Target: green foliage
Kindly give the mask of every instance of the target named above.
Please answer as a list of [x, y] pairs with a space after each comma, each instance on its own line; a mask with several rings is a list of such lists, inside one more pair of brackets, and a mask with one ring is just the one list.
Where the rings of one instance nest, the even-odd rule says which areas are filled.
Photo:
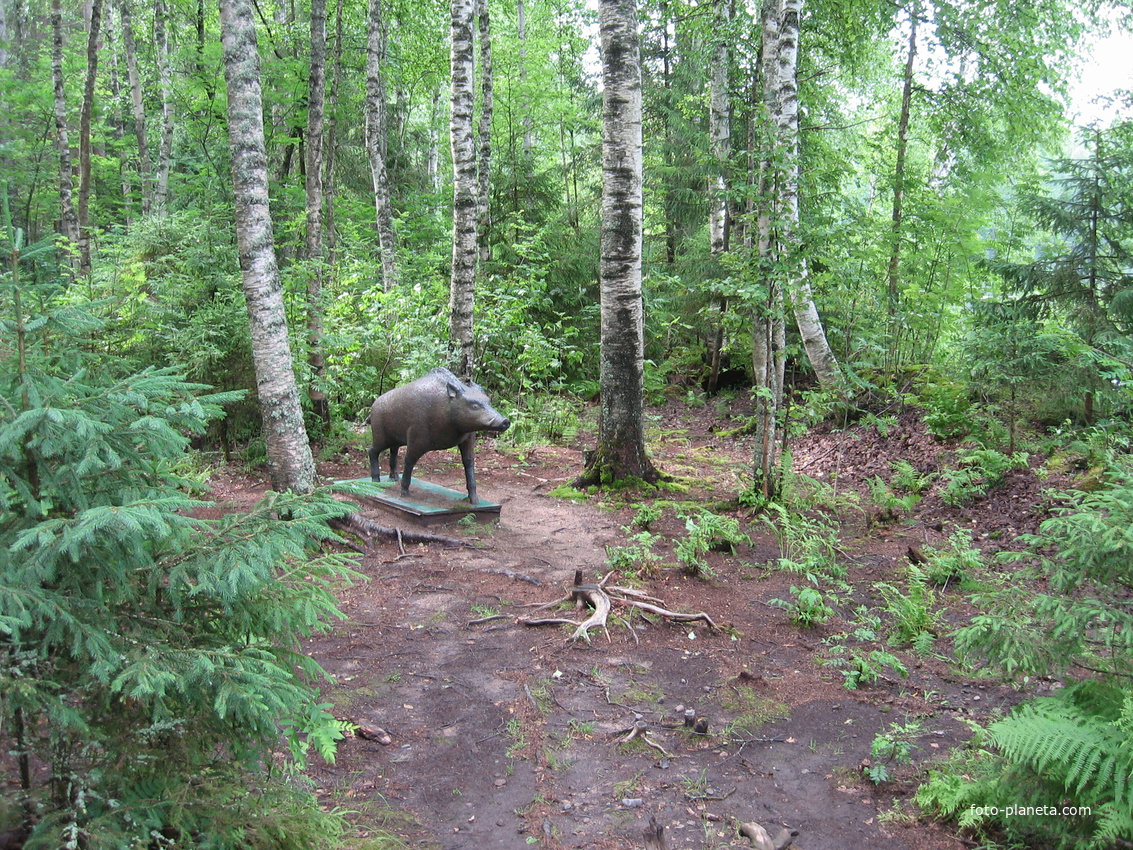
[[[271, 494], [250, 512], [211, 520], [195, 518], [208, 505], [187, 495], [193, 484], [186, 476], [188, 435], [201, 432], [235, 394], [209, 393], [171, 369], [132, 371], [115, 356], [93, 356], [92, 322], [43, 287], [28, 298], [13, 276], [2, 283], [4, 321], [19, 339], [18, 347], [0, 349], [0, 634], [7, 650], [0, 658], [0, 719], [5, 730], [18, 729], [16, 747], [26, 765], [45, 765], [54, 780], [29, 790], [43, 813], [28, 846], [134, 847], [162, 828], [218, 846], [279, 847], [334, 846], [343, 828], [338, 815], [321, 812], [308, 794], [271, 766], [302, 767], [311, 749], [330, 760], [345, 728], [320, 701], [315, 684], [324, 673], [295, 643], [340, 617], [332, 590], [352, 576], [351, 558], [316, 551], [335, 537], [326, 522], [349, 509], [326, 495]], [[20, 296], [48, 309], [38, 316], [19, 309]]]
[[742, 544], [751, 545], [751, 538], [740, 530], [739, 521], [735, 518], [702, 510], [692, 514], [680, 514], [685, 521], [687, 535], [677, 542], [675, 552], [679, 563], [685, 572], [694, 576], [709, 571], [704, 557], [710, 550], [724, 548], [729, 550], [734, 554], [736, 546]]
[[891, 723], [887, 730], [878, 734], [871, 744], [871, 764], [866, 771], [868, 777], [876, 786], [891, 780], [890, 765], [902, 765], [911, 763], [913, 751], [920, 748], [912, 742], [922, 734], [923, 722], [916, 720], [908, 720], [903, 724]]
[[1067, 687], [1054, 696], [1035, 699], [1020, 706], [1009, 716], [991, 725], [968, 749], [955, 752], [941, 769], [930, 772], [929, 780], [918, 789], [916, 800], [926, 810], [986, 836], [994, 830], [1012, 841], [1032, 846], [1073, 847], [1106, 847], [1133, 839], [1133, 747], [1129, 733], [1133, 722], [1133, 694], [1127, 686], [1090, 681]]
[[885, 668], [889, 668], [903, 678], [908, 675], [908, 669], [899, 657], [888, 651], [880, 649], [872, 649], [867, 652], [857, 648], [849, 649], [843, 644], [838, 644], [831, 649], [829, 658], [821, 663], [838, 668], [844, 677], [843, 685], [848, 690], [855, 690], [860, 687], [874, 684], [880, 679]]
[[624, 546], [606, 546], [607, 562], [610, 568], [618, 571], [629, 577], [644, 578], [652, 575], [661, 561], [660, 557], [652, 548], [658, 537], [647, 530], [629, 537], [629, 544]]
[[[1030, 564], [1015, 579], [973, 597], [982, 614], [957, 633], [957, 651], [972, 662], [987, 662], [1009, 674], [1057, 674], [1076, 664], [1111, 672], [1128, 671], [1133, 663], [1133, 607], [1129, 566], [1133, 561], [1133, 479], [1126, 474], [1109, 490], [1066, 496], [1068, 504], [1040, 526], [1039, 534], [1027, 540], [1032, 552]], [[1039, 587], [1033, 596], [1020, 592], [1020, 581]]]
[[652, 523], [660, 519], [663, 514], [663, 507], [655, 503], [647, 503], [643, 502], [637, 506], [634, 517], [631, 521], [632, 525], [643, 530], [649, 530]]
[[920, 496], [916, 493], [906, 493], [902, 495], [895, 493], [885, 481], [877, 475], [867, 481], [873, 503], [878, 509], [878, 519], [884, 522], [892, 522], [904, 515], [910, 514], [920, 500]]
[[991, 489], [1001, 484], [1008, 471], [1028, 468], [1029, 455], [1025, 452], [1005, 454], [995, 449], [980, 446], [960, 452], [958, 459], [960, 466], [943, 473], [944, 484], [940, 494], [945, 504], [956, 506], [964, 505], [984, 496]]
[[932, 473], [919, 473], [909, 461], [901, 459], [891, 462], [891, 468], [893, 473], [890, 483], [891, 487], [895, 490], [907, 493], [920, 495], [928, 490], [936, 476]]
[[882, 596], [888, 616], [887, 621], [893, 624], [888, 641], [895, 646], [912, 645], [919, 655], [930, 652], [936, 634], [938, 615], [932, 610], [935, 603], [935, 593], [928, 585], [927, 577], [922, 570], [911, 565], [907, 571], [905, 591], [889, 583], [878, 583], [874, 586]]
[[789, 591], [794, 599], [788, 600], [777, 598], [768, 601], [769, 605], [786, 609], [792, 623], [804, 628], [813, 628], [829, 620], [835, 613], [822, 590], [816, 586], [805, 585], [801, 587], [791, 586]]
[[779, 503], [770, 503], [761, 518], [776, 538], [780, 551], [778, 566], [789, 571], [813, 575], [826, 575], [838, 578], [844, 576], [845, 570], [836, 560], [837, 530], [821, 513], [805, 514], [792, 512]]
[[951, 534], [946, 548], [927, 546], [921, 551], [927, 560], [922, 568], [925, 578], [931, 584], [945, 587], [954, 581], [963, 582], [983, 566], [983, 557], [980, 550], [972, 546], [971, 532], [966, 529], [956, 529]]

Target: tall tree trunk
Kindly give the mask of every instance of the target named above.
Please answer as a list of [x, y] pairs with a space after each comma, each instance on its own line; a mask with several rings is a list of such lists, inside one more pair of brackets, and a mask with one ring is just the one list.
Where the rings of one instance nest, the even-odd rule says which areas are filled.
[[527, 87], [527, 45], [526, 10], [524, 0], [517, 0], [516, 13], [517, 39], [519, 44], [518, 57], [518, 68], [520, 88], [524, 95], [521, 101], [520, 108], [523, 116], [521, 122], [524, 129], [522, 152], [525, 169], [525, 176], [529, 179], [533, 176], [530, 172], [533, 165], [534, 137], [530, 101], [526, 95]]
[[450, 365], [457, 375], [466, 378], [473, 376], [476, 367], [473, 323], [474, 287], [478, 251], [477, 238], [477, 168], [473, 129], [474, 69], [472, 22], [476, 0], [451, 0], [451, 101], [450, 132], [453, 167], [453, 238], [450, 289]]
[[79, 232], [79, 252], [80, 274], [89, 275], [91, 264], [89, 213], [92, 173], [92, 124], [94, 93], [98, 64], [98, 53], [102, 13], [102, 0], [92, 0], [90, 8], [90, 26], [88, 35], [86, 56], [87, 60], [83, 99], [80, 111], [79, 150], [79, 189], [77, 205]]
[[331, 82], [327, 97], [327, 108], [326, 133], [324, 157], [324, 182], [325, 204], [324, 240], [328, 266], [333, 270], [337, 265], [337, 236], [335, 218], [336, 185], [335, 178], [335, 166], [337, 155], [337, 135], [339, 94], [341, 90], [343, 71], [343, 39], [344, 35], [343, 12], [344, 0], [336, 0], [334, 44], [331, 63], [332, 71]]
[[269, 207], [267, 159], [265, 148], [259, 63], [255, 25], [250, 0], [220, 0], [221, 29], [228, 100], [228, 119], [235, 201], [237, 243], [251, 330], [252, 351], [272, 485], [278, 491], [308, 492], [313, 489], [315, 470], [304, 423], [294, 371]]
[[[732, 14], [732, 0], [715, 0], [715, 24], [709, 84], [709, 133], [716, 171], [712, 176], [709, 201], [709, 228], [710, 250], [718, 268], [724, 253], [728, 251], [730, 222], [727, 188], [727, 174], [731, 151], [731, 113], [729, 91], [729, 73], [730, 53], [728, 49]], [[717, 391], [724, 347], [724, 318], [727, 308], [727, 298], [717, 292], [713, 298], [716, 309], [716, 327], [710, 330], [708, 393]]]
[[[775, 133], [771, 127], [762, 133], [757, 125], [761, 115], [757, 110], [752, 117], [748, 135], [749, 151], [764, 150], [757, 167], [752, 168], [753, 209], [756, 225], [748, 231], [748, 254], [757, 257], [757, 268], [766, 292], [763, 302], [756, 305], [753, 318], [752, 361], [755, 389], [755, 443], [753, 461], [753, 484], [767, 499], [777, 496], [781, 484], [778, 460], [778, 416], [782, 405], [785, 368], [785, 330], [783, 286], [778, 272], [779, 244], [774, 234], [780, 173], [777, 165]], [[781, 20], [780, 0], [765, 0], [761, 13], [761, 54], [753, 89], [753, 102], [760, 93], [768, 117], [778, 114], [778, 55]]]
[[132, 10], [133, 0], [121, 0], [119, 5], [122, 25], [122, 35], [128, 78], [135, 134], [137, 142], [140, 174], [142, 215], [148, 215], [152, 209], [153, 191], [153, 168], [148, 144], [146, 118], [142, 88], [138, 67], [135, 41], [132, 20]]
[[910, 28], [904, 72], [902, 100], [897, 132], [897, 145], [893, 187], [892, 222], [892, 236], [891, 251], [888, 268], [888, 280], [887, 307], [890, 326], [890, 349], [889, 356], [892, 366], [896, 367], [899, 359], [898, 344], [899, 331], [898, 308], [900, 292], [900, 263], [904, 208], [905, 172], [912, 94], [913, 72], [917, 48], [916, 44], [919, 13], [919, 6], [915, 4], [910, 10]]
[[168, 35], [168, 7], [165, 0], [154, 0], [154, 32], [157, 51], [157, 60], [161, 102], [162, 123], [159, 144], [156, 177], [154, 192], [154, 208], [158, 211], [165, 211], [168, 203], [170, 173], [171, 169], [173, 128], [172, 77]]
[[477, 14], [479, 31], [482, 98], [478, 134], [479, 140], [477, 170], [477, 236], [479, 244], [479, 258], [482, 263], [491, 260], [491, 215], [490, 198], [492, 146], [491, 135], [494, 103], [493, 90], [491, 33], [488, 0], [477, 0]]
[[324, 387], [326, 365], [323, 347], [323, 290], [325, 269], [323, 245], [322, 220], [324, 198], [323, 163], [326, 45], [326, 0], [310, 0], [310, 58], [305, 178], [306, 182], [306, 227], [305, 252], [309, 270], [307, 316], [309, 353], [308, 359], [312, 374], [309, 394], [314, 414], [328, 424], [330, 420], [328, 400]]
[[52, 44], [52, 70], [54, 94], [54, 111], [57, 147], [60, 160], [60, 196], [61, 218], [60, 232], [67, 244], [68, 249], [74, 249], [77, 245], [79, 237], [78, 219], [74, 204], [73, 168], [68, 130], [63, 72], [63, 36], [61, 0], [52, 0], [51, 12]]
[[603, 67], [602, 212], [600, 259], [601, 329], [600, 352], [600, 412], [598, 444], [577, 484], [586, 485], [636, 478], [653, 483], [660, 477], [645, 451], [643, 408], [644, 337], [643, 332], [642, 263], [643, 212], [642, 113], [641, 67], [635, 0], [599, 0], [599, 22]]
[[830, 347], [813, 299], [805, 258], [799, 249], [799, 228], [800, 218], [798, 194], [799, 174], [799, 102], [797, 81], [799, 25], [804, 0], [782, 0], [778, 36], [776, 81], [778, 90], [773, 117], [777, 130], [779, 152], [785, 163], [778, 195], [778, 229], [781, 255], [791, 270], [787, 290], [806, 353], [820, 383], [845, 395], [846, 386], [840, 367]]
[[367, 52], [365, 116], [366, 142], [370, 163], [375, 203], [376, 225], [381, 261], [383, 290], [388, 292], [398, 285], [399, 279], [392, 206], [387, 164], [387, 99], [383, 68], [386, 57], [386, 37], [381, 0], [369, 0]]

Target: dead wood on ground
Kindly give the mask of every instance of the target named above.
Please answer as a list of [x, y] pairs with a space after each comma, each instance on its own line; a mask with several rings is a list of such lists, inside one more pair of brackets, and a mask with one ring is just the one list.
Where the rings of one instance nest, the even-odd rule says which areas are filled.
[[670, 610], [659, 604], [661, 600], [651, 597], [636, 589], [607, 584], [613, 573], [608, 573], [597, 584], [583, 584], [581, 571], [576, 571], [575, 583], [568, 595], [538, 606], [542, 609], [554, 607], [573, 600], [579, 609], [588, 603], [593, 612], [583, 621], [560, 617], [532, 618], [518, 618], [517, 623], [527, 626], [537, 626], [563, 624], [576, 627], [568, 641], [573, 642], [581, 638], [589, 642], [589, 630], [599, 627], [606, 631], [608, 640], [607, 619], [615, 603], [656, 614], [674, 622], [687, 622], [704, 621], [712, 630], [720, 630], [714, 620], [705, 612], [690, 614]]

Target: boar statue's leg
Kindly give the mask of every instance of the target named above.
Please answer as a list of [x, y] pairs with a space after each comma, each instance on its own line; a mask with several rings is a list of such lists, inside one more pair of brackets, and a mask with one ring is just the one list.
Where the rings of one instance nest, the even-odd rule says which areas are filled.
[[375, 445], [369, 449], [370, 471], [372, 481], [376, 482], [380, 482], [381, 478], [380, 464], [379, 459], [382, 450]]
[[477, 504], [477, 497], [474, 464], [474, 447], [476, 439], [476, 433], [470, 433], [458, 445], [464, 469], [469, 501], [472, 505]]

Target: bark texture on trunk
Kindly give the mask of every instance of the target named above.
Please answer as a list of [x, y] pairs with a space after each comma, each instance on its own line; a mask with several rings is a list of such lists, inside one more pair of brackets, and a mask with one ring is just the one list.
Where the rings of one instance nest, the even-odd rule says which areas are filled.
[[644, 338], [643, 333], [642, 263], [643, 220], [642, 103], [640, 55], [635, 0], [599, 0], [599, 21], [603, 69], [602, 214], [600, 260], [601, 323], [600, 358], [600, 386], [601, 402], [598, 445], [578, 483], [612, 483], [632, 477], [654, 483], [660, 476], [645, 452], [643, 409]]
[[491, 225], [490, 191], [492, 147], [491, 136], [494, 102], [492, 68], [491, 27], [487, 0], [477, 0], [477, 13], [480, 49], [481, 86], [482, 98], [478, 131], [477, 194], [477, 220], [480, 261], [485, 263], [491, 259], [490, 229]]
[[141, 190], [141, 207], [143, 215], [148, 215], [152, 209], [153, 191], [153, 169], [147, 134], [147, 125], [141, 81], [139, 73], [132, 17], [133, 0], [121, 0], [120, 6], [123, 46], [127, 68], [127, 73], [135, 134], [138, 150]]
[[220, 0], [220, 10], [225, 76], [228, 93], [228, 120], [235, 202], [237, 243], [251, 330], [253, 358], [272, 485], [278, 491], [308, 492], [314, 488], [314, 464], [304, 424], [292, 358], [269, 207], [267, 158], [265, 150], [259, 60], [251, 0]]
[[478, 253], [477, 226], [477, 169], [473, 120], [474, 94], [474, 48], [472, 24], [477, 0], [451, 0], [451, 101], [450, 132], [453, 167], [453, 238], [450, 289], [450, 367], [461, 378], [473, 377], [476, 368], [473, 319], [474, 303], [474, 286]]
[[326, 267], [323, 254], [323, 219], [324, 187], [323, 182], [325, 78], [326, 58], [326, 0], [310, 0], [310, 63], [308, 86], [308, 115], [305, 154], [306, 223], [305, 248], [309, 271], [307, 290], [308, 361], [312, 372], [309, 394], [314, 414], [328, 424], [330, 419], [328, 399], [323, 385], [326, 365], [323, 343], [323, 289]]
[[102, 0], [92, 0], [90, 7], [90, 19], [86, 55], [87, 59], [83, 98], [80, 110], [79, 145], [79, 187], [77, 209], [79, 232], [79, 266], [81, 274], [88, 275], [91, 267], [89, 219], [89, 209], [92, 175], [92, 126], [94, 91], [98, 66], [98, 49], [101, 30]]
[[51, 12], [52, 46], [51, 60], [54, 94], [54, 111], [57, 149], [60, 161], [59, 186], [61, 215], [60, 232], [70, 248], [74, 248], [78, 243], [79, 235], [78, 217], [74, 205], [74, 179], [68, 128], [63, 70], [63, 37], [61, 0], [52, 0]]
[[383, 290], [388, 292], [398, 285], [399, 279], [392, 205], [387, 166], [387, 94], [382, 66], [386, 60], [386, 34], [383, 15], [382, 0], [370, 0], [368, 14], [365, 115], [365, 136], [371, 171], [375, 203], [376, 226], [381, 260]]
[[776, 111], [772, 113], [780, 155], [785, 162], [778, 192], [778, 237], [781, 247], [781, 258], [787, 260], [792, 270], [787, 290], [806, 353], [819, 381], [824, 386], [846, 393], [845, 382], [839, 365], [830, 347], [814, 302], [805, 258], [799, 249], [799, 121], [798, 70], [799, 28], [804, 0], [780, 0], [775, 79], [777, 94], [774, 104]]
[[173, 94], [171, 64], [167, 26], [168, 8], [164, 0], [154, 0], [154, 30], [157, 53], [158, 72], [161, 97], [161, 112], [162, 118], [154, 193], [154, 208], [159, 211], [163, 211], [167, 208], [169, 193], [169, 180], [171, 168], [173, 132]]

